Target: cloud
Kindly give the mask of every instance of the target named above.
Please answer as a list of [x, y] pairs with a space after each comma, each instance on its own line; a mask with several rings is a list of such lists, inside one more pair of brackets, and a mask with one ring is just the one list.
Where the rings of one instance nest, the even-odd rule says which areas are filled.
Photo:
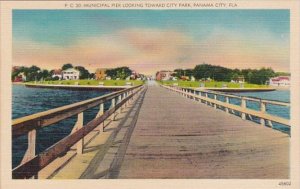
[[267, 32], [260, 35], [252, 34], [243, 34], [222, 29], [215, 29], [210, 35], [199, 38], [192, 37], [186, 33], [173, 30], [165, 30], [154, 28], [129, 28], [113, 33], [91, 38], [86, 38], [76, 41], [72, 45], [66, 46], [58, 46], [33, 42], [35, 41], [14, 41], [13, 46], [13, 65], [37, 65], [43, 68], [51, 69], [60, 67], [64, 64], [69, 62], [75, 65], [82, 65], [92, 71], [100, 67], [110, 68], [120, 66], [128, 66], [137, 71], [148, 74], [152, 74], [159, 70], [172, 70], [176, 68], [191, 68], [204, 62], [234, 68], [250, 68], [271, 67], [277, 70], [289, 71], [289, 42], [269, 36]]

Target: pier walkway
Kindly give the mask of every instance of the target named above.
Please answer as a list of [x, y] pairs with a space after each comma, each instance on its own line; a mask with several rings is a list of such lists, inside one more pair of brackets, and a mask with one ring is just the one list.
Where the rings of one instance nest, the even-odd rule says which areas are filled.
[[[131, 107], [135, 111], [130, 111], [128, 115], [123, 115], [129, 119], [121, 127], [126, 129], [109, 142], [110, 146], [106, 146], [106, 154], [102, 152], [101, 159], [95, 155], [80, 178], [193, 178], [204, 178], [208, 179], [217, 178], [234, 178], [238, 179], [255, 178], [259, 179], [266, 178], [289, 178], [289, 135], [280, 132], [240, 118], [208, 106], [204, 104], [184, 97], [156, 85], [148, 86], [147, 91], [135, 106]], [[75, 161], [63, 175], [64, 169], [58, 178], [63, 178], [79, 166], [80, 162]]]
[[116, 169], [111, 171], [110, 178], [288, 178], [289, 150], [289, 136], [280, 132], [262, 126], [248, 121], [243, 120], [236, 116], [227, 114], [223, 112], [183, 97], [177, 94], [157, 86], [150, 86], [146, 94], [142, 107], [140, 111], [138, 120], [128, 146], [121, 166]]

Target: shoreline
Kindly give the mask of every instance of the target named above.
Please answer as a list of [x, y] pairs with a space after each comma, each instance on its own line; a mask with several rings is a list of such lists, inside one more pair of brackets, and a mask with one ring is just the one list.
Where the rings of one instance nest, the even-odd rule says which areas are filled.
[[78, 90], [91, 90], [108, 91], [106, 90], [112, 91], [116, 91], [132, 87], [133, 86], [108, 86], [84, 85], [66, 85], [58, 84], [60, 85], [44, 84], [29, 84], [24, 83], [25, 88], [26, 87], [33, 88], [48, 88], [61, 89]]

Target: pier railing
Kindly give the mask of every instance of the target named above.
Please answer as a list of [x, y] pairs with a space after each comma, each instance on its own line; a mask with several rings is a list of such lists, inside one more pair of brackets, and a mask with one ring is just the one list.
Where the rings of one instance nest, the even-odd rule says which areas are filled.
[[[231, 94], [223, 93], [214, 91], [198, 89], [188, 88], [184, 88], [176, 86], [172, 86], [160, 85], [163, 87], [172, 91], [179, 93], [184, 96], [206, 104], [212, 106], [217, 109], [218, 108], [222, 108], [225, 112], [230, 113], [239, 112], [242, 119], [245, 120], [247, 115], [252, 121], [253, 116], [258, 118], [261, 125], [265, 126], [265, 125], [269, 126], [273, 128], [272, 122], [278, 123], [288, 127], [290, 127], [290, 120], [285, 118], [280, 117], [267, 113], [266, 108], [267, 104], [290, 107], [290, 103], [268, 100], [261, 99], [249, 97], [244, 97]], [[247, 107], [247, 101], [251, 101], [259, 103], [260, 110], [254, 110]], [[229, 98], [238, 99], [241, 101], [240, 105], [233, 104], [229, 102]], [[222, 96], [224, 101], [216, 98]]]
[[[104, 126], [103, 122], [110, 117], [115, 118], [116, 111], [120, 111], [123, 106], [127, 106], [130, 100], [132, 100], [134, 96], [143, 90], [144, 86], [141, 85], [115, 92], [99, 97], [94, 98], [76, 103], [53, 109], [16, 119], [12, 121], [12, 137], [15, 138], [24, 135], [28, 135], [28, 146], [22, 161], [20, 165], [13, 169], [12, 176], [14, 179], [37, 178], [38, 172], [41, 170], [57, 158], [63, 155], [75, 145], [77, 149], [77, 154], [83, 154], [84, 137], [93, 130], [99, 127], [99, 129], [103, 130]], [[77, 120], [72, 131], [69, 135], [39, 154], [36, 154], [36, 138], [37, 130], [46, 127], [75, 115], [77, 115]], [[95, 118], [85, 125], [83, 124], [84, 112], [85, 111], [99, 105], [99, 111]], [[111, 107], [106, 111], [104, 111], [104, 103], [111, 101]]]

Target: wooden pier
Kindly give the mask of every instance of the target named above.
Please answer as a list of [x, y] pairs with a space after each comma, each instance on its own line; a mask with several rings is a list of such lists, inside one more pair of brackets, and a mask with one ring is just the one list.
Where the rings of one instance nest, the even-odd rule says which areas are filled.
[[183, 97], [159, 87], [149, 87], [136, 125], [125, 154], [123, 158], [122, 166], [117, 169], [112, 169], [109, 178], [218, 178], [288, 178], [289, 174], [289, 136], [282, 133], [242, 119], [238, 117], [199, 103]]
[[[118, 112], [115, 119], [108, 120], [105, 132], [101, 132], [88, 143], [80, 146], [80, 152], [58, 168], [52, 169], [51, 164], [44, 169], [55, 170], [48, 178], [59, 179], [74, 179], [78, 178], [87, 179], [114, 178], [141, 178], [145, 179], [156, 178], [172, 178], [233, 179], [288, 179], [290, 175], [289, 159], [290, 143], [289, 135], [265, 126], [267, 119], [273, 119], [264, 112], [255, 114], [262, 117], [262, 125], [243, 119], [245, 112], [239, 117], [229, 113], [229, 107], [225, 111], [215, 108], [223, 104], [209, 99], [207, 104], [202, 98], [197, 99], [192, 93], [188, 95], [187, 91], [180, 92], [169, 88], [154, 85], [142, 90], [138, 88], [129, 95], [129, 90], [117, 93], [107, 99], [113, 99], [121, 94], [125, 96], [119, 101], [119, 105], [109, 111], [104, 118], [98, 117], [99, 123], [103, 121], [115, 112]], [[22, 165], [15, 170], [15, 175], [22, 179]], [[131, 96], [135, 98], [130, 104], [126, 103]], [[278, 118], [278, 121], [288, 124], [287, 120]], [[99, 105], [105, 101], [102, 100], [94, 104]], [[122, 111], [118, 111], [120, 107], [124, 107]], [[127, 104], [126, 109], [122, 104]], [[235, 110], [235, 106], [229, 106]], [[19, 133], [24, 131], [19, 129]], [[78, 141], [77, 139], [72, 145]]]

